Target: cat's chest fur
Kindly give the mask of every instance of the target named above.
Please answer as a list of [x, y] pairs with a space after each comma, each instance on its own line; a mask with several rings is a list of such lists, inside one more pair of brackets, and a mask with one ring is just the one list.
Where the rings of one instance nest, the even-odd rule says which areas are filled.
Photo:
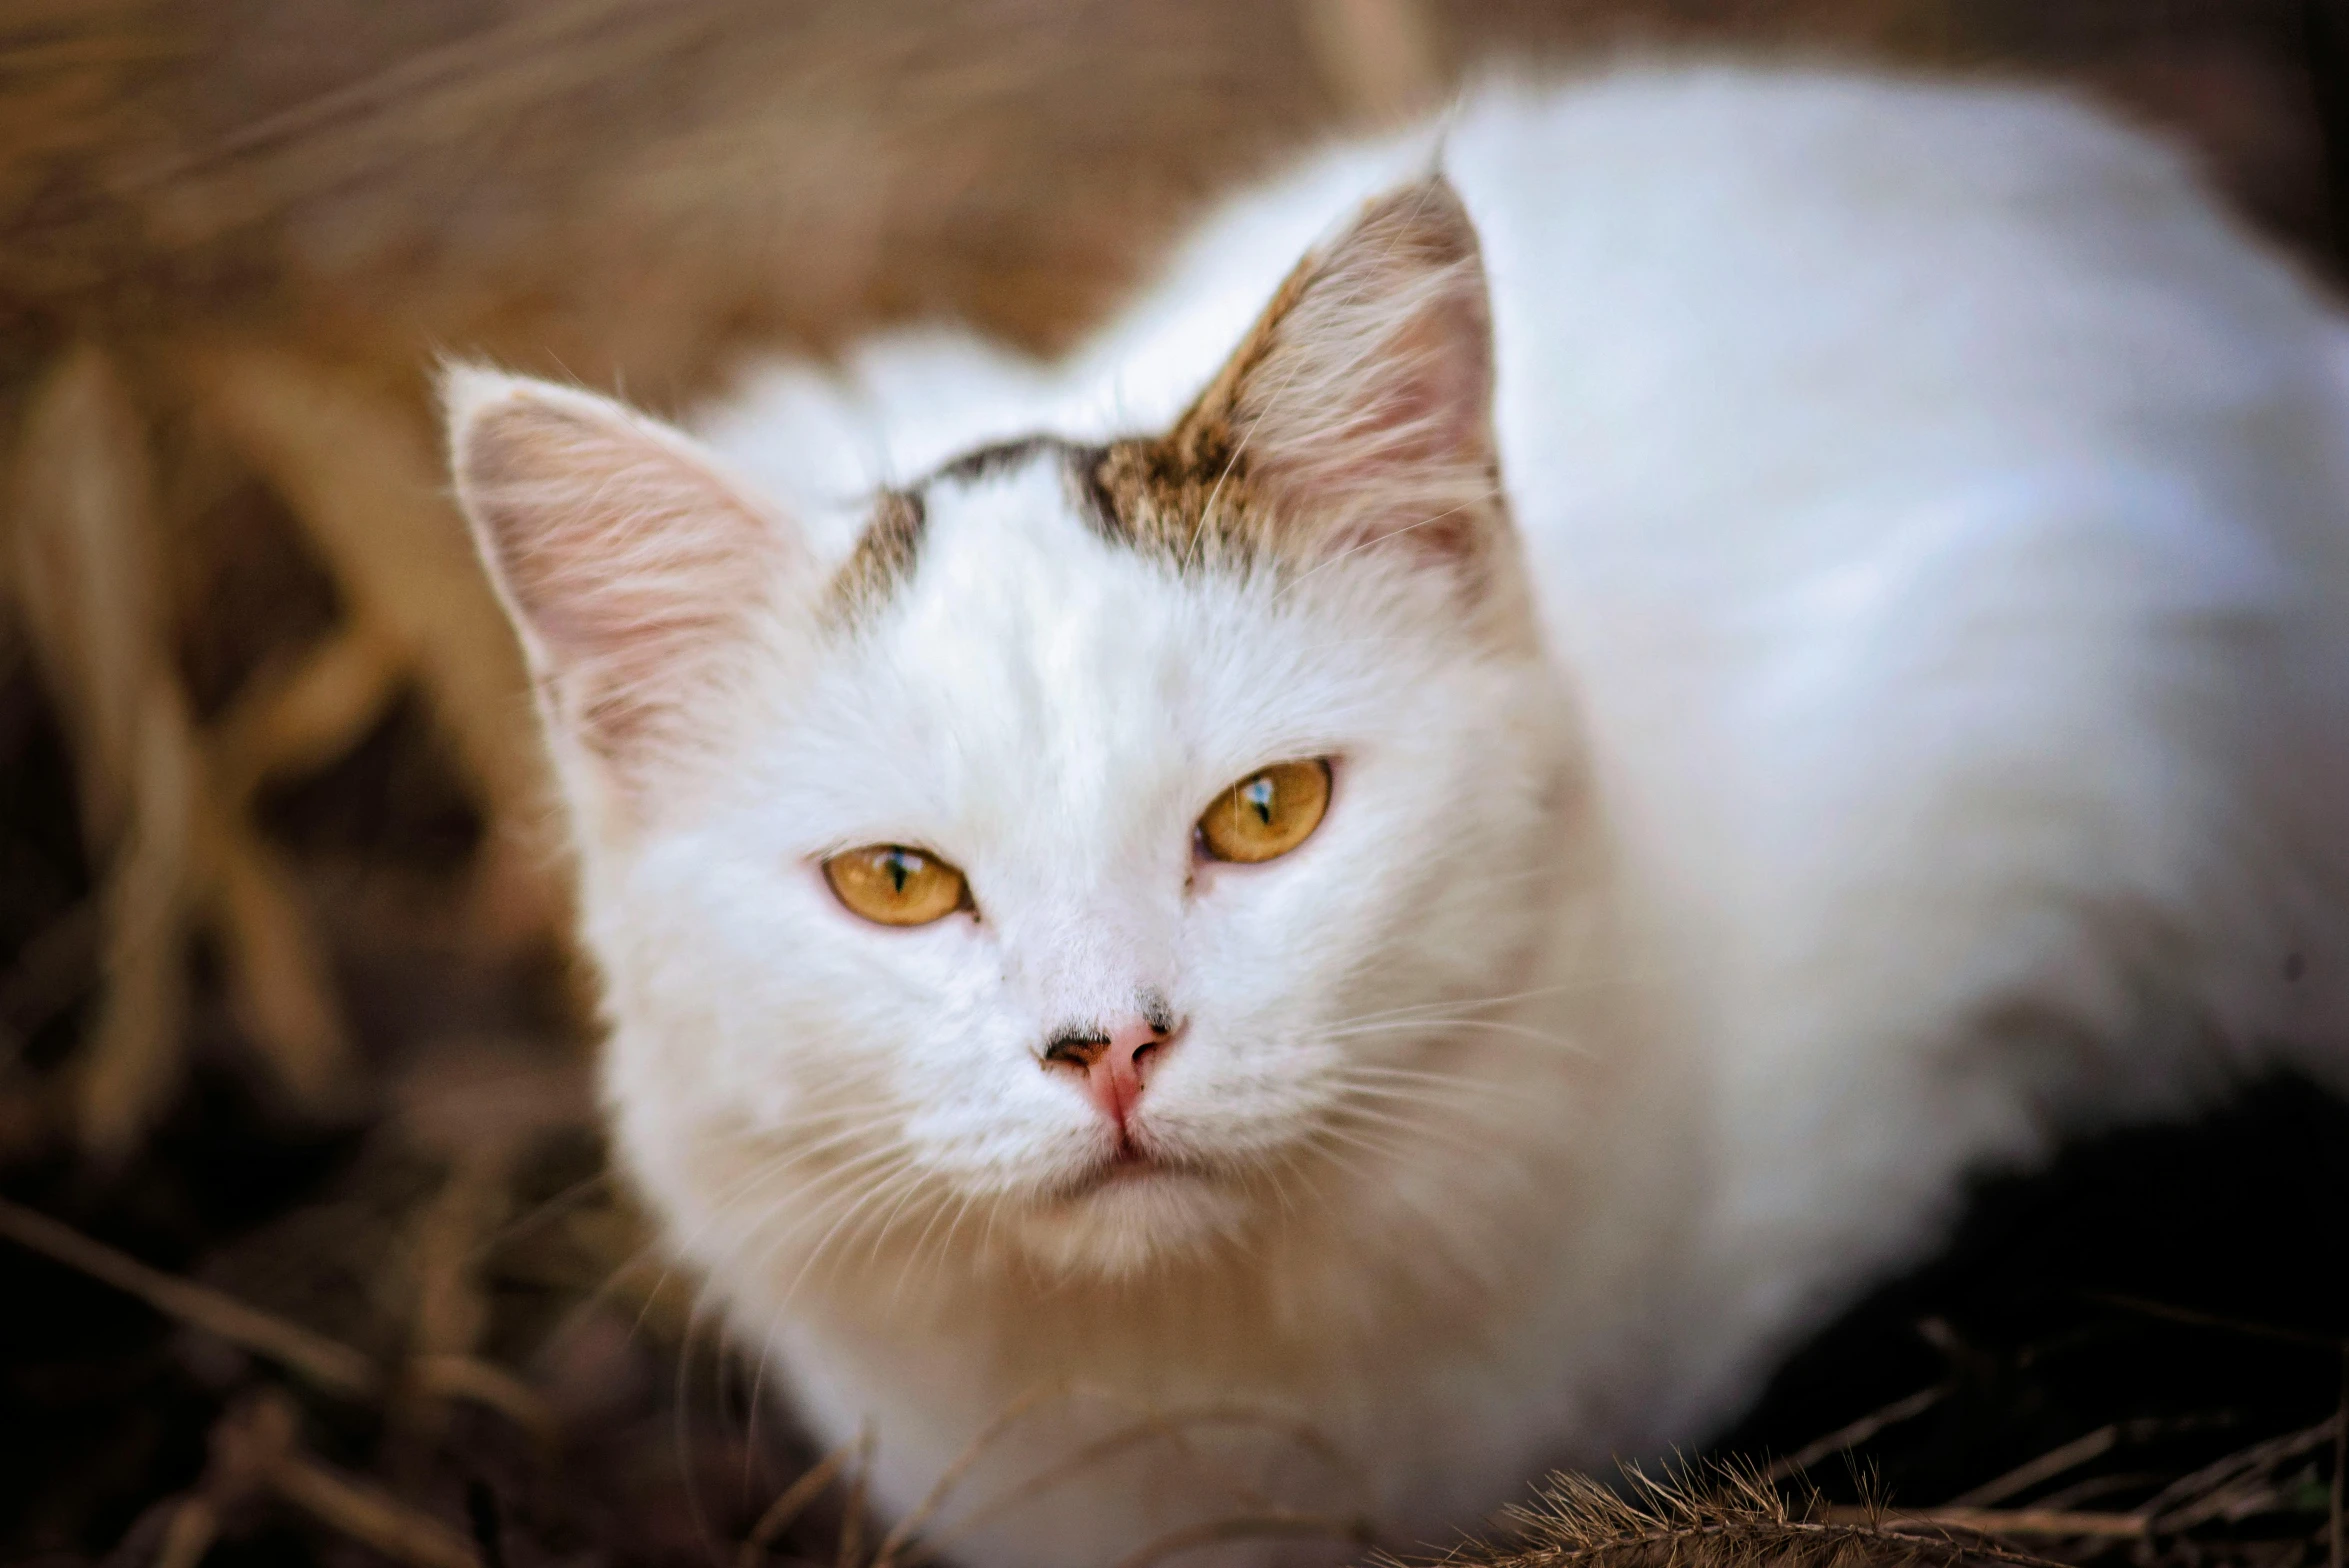
[[[2078, 106], [2029, 91], [1693, 67], [1474, 94], [1442, 130], [1333, 152], [1230, 206], [1117, 324], [1053, 366], [938, 331], [873, 342], [837, 372], [780, 367], [683, 438], [581, 394], [481, 375], [453, 392], [459, 484], [539, 672], [613, 1023], [606, 1092], [629, 1167], [829, 1444], [872, 1426], [879, 1503], [900, 1517], [983, 1436], [944, 1528], [981, 1563], [1106, 1563], [1159, 1534], [1251, 1508], [1370, 1513], [1410, 1540], [1505, 1500], [1540, 1466], [1701, 1439], [1807, 1323], [1934, 1240], [1968, 1170], [2038, 1159], [2068, 1127], [2172, 1112], [2277, 1052], [2340, 1082], [2349, 850], [2349, 410], [2337, 313], [2219, 215], [2167, 152]], [[1320, 780], [1304, 835], [1235, 861], [1205, 813], [1255, 800], [1272, 832], [1276, 779]], [[860, 915], [834, 874], [850, 860], [899, 879]]]

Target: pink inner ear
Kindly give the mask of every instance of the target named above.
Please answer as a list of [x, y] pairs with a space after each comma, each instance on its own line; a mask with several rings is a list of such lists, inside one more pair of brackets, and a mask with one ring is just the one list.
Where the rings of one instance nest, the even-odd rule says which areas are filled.
[[552, 695], [587, 742], [605, 753], [618, 753], [705, 681], [768, 585], [779, 541], [775, 530], [677, 435], [583, 394], [561, 393], [562, 403], [525, 393], [485, 407], [459, 432], [459, 489]]
[[1473, 230], [1455, 195], [1439, 181], [1386, 197], [1323, 257], [1264, 328], [1264, 347], [1242, 376], [1233, 399], [1245, 427], [1251, 475], [1280, 510], [1317, 521], [1325, 548], [1410, 532], [1415, 545], [1450, 552], [1474, 540], [1494, 485], [1495, 451], [1490, 425], [1493, 369], [1488, 301]]
[[1488, 452], [1489, 371], [1484, 319], [1472, 301], [1443, 297], [1409, 319], [1366, 363], [1359, 409], [1341, 430], [1329, 432], [1328, 455], [1391, 478], [1391, 471], [1463, 462], [1482, 465]]
[[723, 643], [736, 618], [734, 606], [718, 602], [695, 603], [676, 594], [653, 591], [640, 579], [623, 573], [603, 581], [573, 569], [568, 581], [543, 583], [534, 591], [545, 604], [538, 621], [556, 670], [549, 672], [576, 691], [583, 731], [608, 749], [630, 741], [679, 695], [678, 687], [694, 673], [698, 655]]

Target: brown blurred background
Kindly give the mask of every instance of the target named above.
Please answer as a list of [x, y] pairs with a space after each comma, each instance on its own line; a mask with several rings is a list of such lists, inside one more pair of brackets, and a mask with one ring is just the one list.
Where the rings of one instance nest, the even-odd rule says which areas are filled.
[[[678, 409], [763, 351], [828, 352], [886, 320], [950, 314], [1046, 349], [1093, 323], [1209, 195], [1321, 135], [1413, 113], [1487, 61], [1587, 64], [1626, 50], [1727, 49], [2057, 77], [2162, 127], [2197, 149], [2225, 198], [2323, 274], [2337, 269], [2348, 8], [2329, 0], [905, 0], [406, 0], [0, 0], [0, 1193], [0, 1561], [397, 1560], [428, 1564], [859, 1554], [851, 1464], [748, 1549], [753, 1522], [808, 1464], [788, 1433], [760, 1428], [687, 1284], [664, 1279], [601, 1165], [584, 1075], [588, 1029], [515, 659], [445, 498], [426, 386], [437, 355], [482, 355]], [[1950, 1492], [1974, 1451], [1925, 1472]]]

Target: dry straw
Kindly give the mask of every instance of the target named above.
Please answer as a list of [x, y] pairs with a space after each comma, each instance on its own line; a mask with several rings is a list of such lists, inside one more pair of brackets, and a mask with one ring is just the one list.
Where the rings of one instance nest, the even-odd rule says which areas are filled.
[[[1402, 0], [1138, 0], [1132, 5], [579, 0], [487, 9], [464, 0], [242, 7], [221, 0], [13, 0], [0, 11], [0, 551], [0, 661], [24, 653], [65, 735], [94, 892], [9, 958], [0, 980], [0, 1160], [65, 1140], [122, 1168], [187, 1076], [191, 946], [209, 944], [248, 1059], [289, 1105], [320, 1117], [372, 1112], [379, 1137], [425, 1152], [437, 1173], [366, 1287], [397, 1305], [392, 1344], [360, 1343], [130, 1257], [31, 1210], [0, 1206], [0, 1235], [125, 1292], [262, 1365], [220, 1409], [205, 1478], [152, 1508], [117, 1560], [189, 1568], [275, 1505], [415, 1568], [472, 1568], [483, 1552], [396, 1473], [363, 1477], [320, 1459], [283, 1387], [336, 1411], [369, 1411], [425, 1451], [457, 1441], [465, 1408], [544, 1453], [562, 1441], [561, 1396], [494, 1334], [492, 1260], [526, 1226], [515, 1192], [535, 1141], [589, 1121], [575, 1069], [484, 1080], [498, 1053], [470, 1035], [388, 1073], [369, 1070], [337, 971], [339, 926], [313, 875], [257, 825], [257, 801], [346, 757], [404, 694], [414, 694], [488, 826], [449, 921], [466, 947], [518, 951], [564, 923], [519, 667], [448, 504], [426, 384], [436, 354], [477, 353], [674, 403], [721, 383], [746, 345], [833, 349], [877, 320], [944, 311], [1037, 345], [1064, 341], [1104, 308], [1211, 190], [1332, 121], [1384, 124], [1437, 100], [1479, 52], [1574, 44], [1629, 18], [1718, 36], [1807, 32], [1938, 52], [2107, 52], [2102, 78], [2191, 130], [2256, 208], [2308, 230], [2301, 79], [2266, 64], [2298, 0], [1976, 7], [1934, 0], [1463, 7]], [[2100, 1541], [2147, 1553], [2273, 1505], [2308, 1459], [2346, 1436], [2339, 1418], [2235, 1453], [2124, 1515], [2003, 1504], [2063, 1478], [2111, 1444], [2094, 1432], [1927, 1514], [1826, 1511], [1741, 1477], [1613, 1490], [1566, 1478], [1465, 1563], [1817, 1568], [2015, 1558], [1988, 1539], [2027, 1538], [2068, 1559]], [[240, 483], [267, 493], [333, 591], [335, 621], [199, 703], [180, 646], [215, 607], [181, 602], [195, 554], [248, 549], [265, 524], [198, 525]], [[1002, 1512], [1197, 1425], [1278, 1421], [1238, 1406], [1137, 1414], [1066, 1467], [948, 1513], [974, 1454], [892, 1531], [849, 1525], [832, 1544], [850, 1568], [912, 1568]], [[820, 1504], [857, 1516], [871, 1449], [854, 1443], [789, 1481], [734, 1548], [740, 1568], [770, 1560]], [[1265, 1506], [1147, 1544], [1129, 1568], [1249, 1536], [1368, 1541], [1371, 1521]], [[1938, 1384], [1798, 1451], [1777, 1481], [1938, 1405]], [[14, 1054], [95, 987], [94, 1007], [61, 1072], [37, 1076]], [[626, 1220], [574, 1215], [585, 1254], [630, 1255]], [[2159, 54], [2157, 29], [2193, 25], [2193, 42]]]

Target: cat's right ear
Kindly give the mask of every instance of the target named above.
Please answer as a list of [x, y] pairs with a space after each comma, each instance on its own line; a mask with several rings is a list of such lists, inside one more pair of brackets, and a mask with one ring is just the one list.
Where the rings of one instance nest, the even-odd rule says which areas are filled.
[[622, 767], [638, 760], [699, 694], [713, 686], [788, 567], [796, 542], [778, 520], [727, 480], [700, 447], [681, 433], [618, 404], [573, 388], [462, 365], [444, 372], [441, 384], [456, 492], [491, 578], [512, 618], [552, 719], [588, 751]]

